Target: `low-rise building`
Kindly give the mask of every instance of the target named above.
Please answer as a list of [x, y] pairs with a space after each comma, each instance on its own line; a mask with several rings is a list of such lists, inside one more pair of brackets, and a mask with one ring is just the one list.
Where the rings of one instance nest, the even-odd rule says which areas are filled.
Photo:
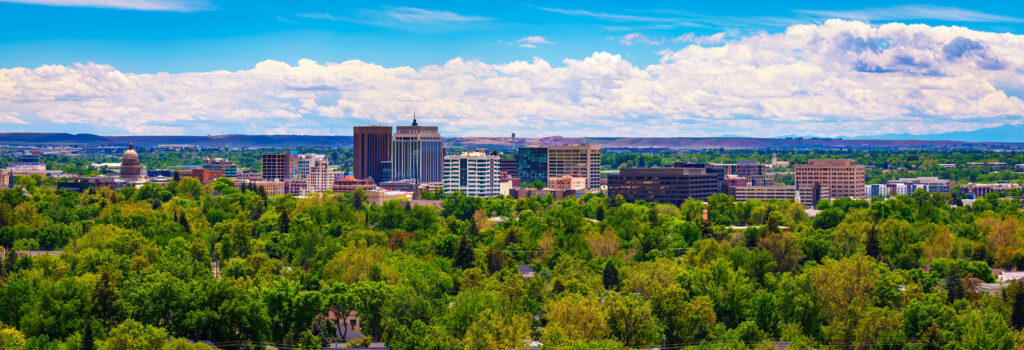
[[555, 201], [570, 197], [575, 197], [583, 193], [573, 190], [557, 190], [549, 188], [542, 188], [544, 189], [517, 187], [519, 188], [510, 188], [508, 196], [514, 199], [522, 199], [535, 196], [545, 197], [548, 195], [552, 195]]
[[223, 172], [199, 168], [200, 169], [180, 170], [177, 171], [179, 177], [182, 178], [190, 177], [199, 180], [200, 183], [205, 185], [211, 183], [218, 178], [223, 176]]
[[556, 177], [550, 177], [548, 180], [548, 188], [559, 190], [567, 190], [586, 191], [587, 187], [587, 178], [583, 177], [577, 177], [566, 175]]
[[733, 188], [735, 200], [740, 201], [753, 200], [753, 199], [765, 201], [772, 200], [798, 200], [799, 195], [795, 186], [781, 186], [743, 186]]
[[380, 205], [392, 200], [412, 200], [414, 192], [388, 190], [384, 189], [374, 189], [367, 191], [367, 198], [368, 202]]
[[690, 198], [702, 200], [716, 193], [723, 193], [722, 184], [722, 174], [703, 167], [683, 165], [679, 167], [665, 168], [629, 168], [621, 169], [619, 174], [608, 176], [608, 196], [613, 197], [620, 195], [628, 201], [635, 201], [642, 200], [650, 202], [667, 203], [678, 205]]
[[284, 181], [276, 180], [245, 180], [239, 179], [234, 183], [234, 187], [241, 187], [242, 184], [250, 184], [262, 188], [265, 193], [269, 196], [278, 195], [287, 193], [286, 183]]
[[362, 179], [356, 179], [354, 175], [350, 173], [343, 178], [334, 181], [333, 187], [333, 191], [337, 193], [351, 193], [360, 188], [367, 190], [373, 189], [377, 187], [372, 178]]
[[1008, 191], [1021, 188], [1020, 184], [1012, 183], [1001, 183], [979, 184], [970, 183], [966, 185], [961, 186], [960, 189], [971, 198], [975, 198], [982, 197], [989, 193]]
[[237, 166], [230, 161], [229, 159], [225, 158], [214, 158], [208, 157], [204, 159], [204, 163], [201, 168], [216, 171], [221, 171], [224, 177], [235, 178], [237, 175]]

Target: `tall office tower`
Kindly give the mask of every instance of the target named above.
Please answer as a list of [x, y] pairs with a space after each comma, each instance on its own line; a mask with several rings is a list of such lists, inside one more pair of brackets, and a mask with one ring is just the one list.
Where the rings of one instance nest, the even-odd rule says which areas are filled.
[[383, 172], [384, 162], [390, 161], [392, 154], [392, 127], [388, 126], [356, 126], [353, 130], [354, 174], [356, 179], [367, 179], [371, 178], [377, 183], [389, 181], [390, 177], [385, 177]]
[[814, 205], [818, 200], [838, 198], [865, 198], [864, 188], [865, 178], [863, 165], [853, 165], [853, 161], [849, 159], [812, 159], [807, 164], [794, 165], [796, 185], [804, 205]]
[[517, 164], [517, 172], [520, 179], [520, 184], [525, 187], [537, 181], [547, 184], [548, 176], [548, 148], [542, 147], [525, 147], [519, 149], [516, 156]]
[[436, 126], [419, 126], [415, 118], [411, 126], [398, 126], [393, 138], [392, 151], [392, 181], [412, 179], [422, 183], [441, 182], [443, 177], [444, 149], [442, 145], [442, 138]]
[[133, 148], [131, 143], [129, 143], [129, 147], [123, 154], [120, 170], [120, 179], [127, 181], [132, 181], [140, 179], [142, 176], [142, 167], [139, 161], [139, 157], [137, 153]]
[[702, 167], [674, 167], [670, 168], [627, 168], [621, 169], [619, 174], [608, 175], [608, 194], [610, 198], [621, 194], [627, 201], [645, 200], [649, 202], [668, 203], [679, 205], [689, 198], [701, 200], [705, 199], [713, 194], [722, 192], [722, 181], [719, 173]]
[[297, 178], [297, 155], [294, 151], [290, 153], [270, 154], [263, 154], [261, 158], [262, 162], [262, 173], [263, 179], [269, 180], [273, 179], [280, 180], [288, 180]]
[[587, 183], [586, 188], [589, 190], [600, 190], [600, 146], [577, 144], [570, 144], [561, 146], [548, 147], [548, 164], [547, 177], [553, 177], [570, 176], [587, 178]]
[[484, 152], [466, 152], [459, 155], [448, 155], [444, 157], [444, 175], [443, 184], [445, 193], [461, 192], [468, 196], [475, 197], [493, 197], [500, 194], [500, 155], [490, 155]]

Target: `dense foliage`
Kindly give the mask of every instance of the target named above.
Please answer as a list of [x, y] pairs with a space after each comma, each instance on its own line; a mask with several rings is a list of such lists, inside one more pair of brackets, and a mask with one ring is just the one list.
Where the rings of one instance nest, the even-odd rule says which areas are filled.
[[[232, 188], [228, 178], [203, 186], [193, 179], [119, 190], [95, 188], [82, 193], [56, 191], [53, 180], [23, 176], [15, 189], [0, 190], [0, 246], [17, 250], [62, 250], [61, 255], [4, 259], [0, 273], [0, 348], [63, 349], [203, 348], [191, 341], [204, 340], [222, 344], [279, 344], [310, 348], [333, 342], [339, 325], [326, 315], [359, 313], [362, 333], [395, 349], [527, 348], [529, 340], [564, 349], [680, 346], [773, 348], [772, 341], [786, 341], [796, 349], [816, 347], [1006, 349], [1024, 345], [1024, 284], [1010, 284], [999, 296], [978, 293], [979, 284], [996, 281], [991, 268], [1024, 269], [1024, 216], [1020, 199], [991, 194], [967, 206], [952, 206], [953, 196], [921, 192], [884, 201], [840, 200], [818, 204], [821, 212], [811, 219], [801, 205], [788, 201], [736, 202], [724, 193], [678, 206], [649, 203], [625, 203], [622, 199], [591, 195], [568, 200], [444, 197], [441, 208], [394, 201], [381, 206], [365, 203], [365, 194], [325, 194], [301, 199]], [[537, 274], [525, 279], [516, 267], [527, 263]]]

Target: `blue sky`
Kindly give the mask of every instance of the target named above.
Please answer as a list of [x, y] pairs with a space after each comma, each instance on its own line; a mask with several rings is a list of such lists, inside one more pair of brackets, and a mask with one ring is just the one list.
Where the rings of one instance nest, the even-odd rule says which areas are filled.
[[[652, 136], [783, 135], [850, 136], [896, 133], [920, 134], [970, 130], [1021, 123], [1023, 87], [1016, 75], [1024, 75], [1017, 46], [1024, 31], [1024, 2], [707, 1], [425, 2], [150, 0], [0, 0], [0, 93], [6, 88], [17, 97], [0, 98], [0, 126], [13, 131], [56, 131], [119, 134], [295, 133], [348, 134], [353, 124], [400, 122], [414, 111], [453, 135], [503, 135], [516, 130], [525, 135], [606, 136], [647, 133]], [[882, 90], [861, 94], [859, 85], [885, 86], [903, 91], [894, 101]], [[786, 95], [736, 94], [738, 89], [792, 89]], [[693, 66], [709, 71], [695, 76]], [[920, 93], [936, 88], [941, 94]]]
[[[567, 57], [584, 57], [596, 51], [617, 52], [640, 66], [658, 62], [660, 49], [685, 46], [668, 40], [685, 34], [708, 35], [725, 32], [738, 36], [761, 31], [778, 32], [795, 23], [814, 23], [838, 16], [881, 23], [892, 21], [938, 25], [961, 25], [980, 31], [1020, 33], [1024, 30], [1024, 2], [903, 2], [827, 1], [654, 1], [650, 2], [592, 1], [546, 2], [415, 1], [411, 2], [306, 1], [44, 0], [0, 2], [0, 67], [91, 62], [110, 64], [125, 72], [172, 72], [246, 69], [266, 59], [294, 62], [302, 58], [335, 62], [356, 59], [388, 66], [418, 66], [443, 63], [455, 56], [489, 62], [528, 60], [537, 55], [553, 63]], [[624, 44], [617, 39], [631, 33], [640, 33], [654, 40], [667, 39], [665, 45]], [[531, 49], [515, 45], [516, 40], [538, 35], [555, 44], [541, 44]], [[53, 6], [32, 4], [83, 3], [94, 6]]]

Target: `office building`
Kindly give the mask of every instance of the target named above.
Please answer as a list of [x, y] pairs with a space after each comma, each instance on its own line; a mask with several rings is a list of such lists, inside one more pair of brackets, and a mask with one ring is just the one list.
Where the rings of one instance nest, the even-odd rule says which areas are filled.
[[501, 190], [500, 185], [501, 179], [500, 174], [500, 156], [488, 154], [484, 152], [465, 152], [459, 155], [448, 155], [444, 157], [444, 171], [443, 186], [446, 194], [461, 192], [468, 196], [485, 198], [499, 195]]
[[143, 176], [142, 167], [140, 163], [138, 154], [133, 148], [132, 144], [130, 142], [128, 149], [123, 153], [121, 166], [120, 167], [120, 178], [125, 181], [136, 181], [144, 177]]
[[517, 172], [521, 185], [528, 186], [537, 181], [544, 183], [548, 180], [548, 149], [544, 147], [526, 147], [518, 149], [516, 158], [517, 164]]
[[377, 187], [372, 179], [357, 179], [354, 175], [350, 174], [341, 179], [335, 180], [333, 184], [333, 191], [337, 193], [351, 193], [360, 188], [367, 190], [373, 189]]
[[565, 175], [558, 177], [550, 177], [548, 181], [548, 188], [559, 190], [574, 190], [582, 192], [586, 190], [587, 179], [583, 177], [575, 177], [567, 175]]
[[757, 200], [767, 201], [770, 200], [799, 200], [798, 192], [795, 186], [783, 186], [743, 186], [733, 188], [734, 196], [736, 201]]
[[989, 193], [1008, 191], [1021, 188], [1021, 185], [1014, 183], [997, 183], [979, 184], [969, 183], [969, 184], [961, 186], [960, 189], [971, 198], [976, 198], [983, 197]]
[[286, 183], [282, 181], [274, 180], [246, 180], [240, 179], [234, 183], [234, 187], [241, 187], [242, 184], [251, 184], [256, 186], [262, 188], [265, 193], [269, 196], [278, 195], [287, 193], [286, 187]]
[[[296, 157], [296, 170], [297, 174], [296, 179], [306, 182], [303, 190], [298, 192], [298, 195], [305, 195], [309, 193], [317, 193], [333, 189], [334, 176], [328, 160], [325, 155], [317, 154], [301, 154]], [[290, 188], [289, 192], [294, 193]]]
[[289, 152], [291, 153], [269, 154], [263, 154], [261, 158], [262, 166], [262, 175], [265, 180], [283, 180], [295, 179], [297, 175], [297, 152]]
[[774, 181], [765, 177], [765, 166], [755, 161], [741, 160], [734, 164], [716, 163], [709, 163], [705, 166], [708, 168], [723, 171], [727, 175], [734, 175], [738, 177], [744, 178], [749, 186], [769, 186], [774, 184]]
[[180, 178], [184, 178], [189, 177], [197, 179], [201, 184], [207, 184], [211, 183], [220, 177], [224, 176], [222, 171], [211, 170], [199, 168], [198, 169], [178, 170], [177, 173]]
[[8, 188], [11, 187], [11, 180], [12, 176], [10, 171], [6, 169], [0, 169], [0, 189]]
[[499, 167], [501, 173], [504, 173], [513, 178], [518, 178], [518, 167], [517, 160], [514, 156], [510, 158], [501, 158]]
[[820, 199], [854, 198], [860, 199], [865, 197], [864, 186], [864, 165], [854, 165], [851, 159], [812, 159], [806, 164], [794, 165], [796, 185], [804, 205], [815, 205]]
[[918, 189], [923, 189], [928, 192], [948, 193], [950, 190], [950, 181], [945, 179], [940, 179], [937, 177], [919, 177], [915, 178], [902, 178], [895, 180], [891, 180], [886, 183], [886, 185], [895, 185], [902, 184], [907, 186], [908, 194], [911, 194]]
[[208, 157], [204, 159], [204, 163], [202, 166], [203, 169], [214, 171], [218, 171], [222, 172], [224, 177], [233, 178], [237, 178], [237, 166], [230, 161], [229, 159], [225, 158], [214, 158]]
[[508, 196], [514, 199], [524, 199], [530, 197], [544, 197], [551, 195], [554, 200], [558, 201], [564, 199], [564, 198], [575, 197], [581, 193], [574, 190], [559, 190], [548, 188], [539, 189], [535, 188], [511, 187], [509, 190]]
[[608, 196], [613, 197], [621, 195], [628, 201], [635, 201], [642, 200], [650, 202], [667, 203], [678, 205], [683, 203], [686, 199], [691, 198], [702, 200], [713, 194], [722, 192], [722, 174], [712, 171], [703, 167], [674, 167], [670, 168], [629, 168], [621, 169], [619, 174], [608, 175]]
[[587, 179], [586, 190], [600, 190], [600, 161], [600, 147], [596, 146], [579, 144], [569, 144], [571, 145], [557, 146], [548, 148], [548, 177], [559, 177], [567, 175], [575, 177], [582, 177]]
[[413, 192], [388, 190], [382, 189], [367, 190], [367, 198], [368, 202], [380, 205], [392, 200], [413, 200]]
[[390, 180], [390, 177], [385, 177], [383, 162], [390, 162], [392, 155], [392, 127], [388, 126], [355, 126], [353, 132], [354, 175], [356, 179], [371, 179], [377, 183]]
[[41, 160], [40, 151], [32, 151], [26, 153], [19, 156], [18, 164], [40, 164]]
[[393, 138], [391, 165], [391, 180], [401, 180], [412, 179], [421, 183], [434, 182], [442, 182], [443, 175], [444, 150], [441, 137], [436, 126], [419, 126], [414, 118], [412, 125], [408, 126], [398, 126]]

